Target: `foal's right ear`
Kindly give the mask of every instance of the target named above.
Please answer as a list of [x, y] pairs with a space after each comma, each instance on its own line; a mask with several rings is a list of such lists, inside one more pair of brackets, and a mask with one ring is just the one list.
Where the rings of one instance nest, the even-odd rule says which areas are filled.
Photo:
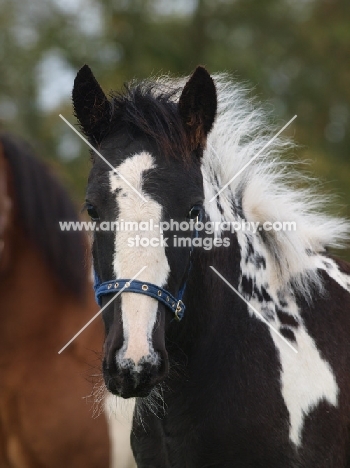
[[111, 107], [108, 99], [88, 66], [84, 65], [79, 71], [74, 81], [74, 85], [72, 95], [74, 113], [80, 123], [83, 131], [89, 138], [97, 143], [100, 143], [109, 126], [111, 115]]
[[178, 105], [179, 113], [184, 125], [191, 151], [199, 148], [203, 149], [205, 145], [207, 136], [213, 125], [215, 119], [217, 108], [217, 97], [216, 88], [213, 80], [207, 70], [203, 66], [198, 66], [186, 84], [181, 94]]

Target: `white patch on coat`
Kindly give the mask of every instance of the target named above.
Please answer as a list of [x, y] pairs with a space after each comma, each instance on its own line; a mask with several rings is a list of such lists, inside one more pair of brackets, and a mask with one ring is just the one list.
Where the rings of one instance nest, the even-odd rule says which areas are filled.
[[270, 333], [279, 352], [282, 368], [281, 377], [282, 395], [289, 412], [290, 424], [290, 439], [297, 446], [301, 444], [301, 438], [304, 421], [310, 412], [323, 400], [334, 406], [338, 404], [338, 397], [339, 389], [330, 365], [321, 356], [314, 342], [303, 325], [295, 331], [296, 343], [292, 344], [298, 349], [298, 354], [293, 353], [279, 338], [275, 333]]
[[[127, 159], [116, 168], [121, 175], [137, 190], [143, 195], [147, 202], [143, 201], [116, 173], [110, 172], [110, 189], [115, 197], [119, 211], [117, 220], [140, 223], [153, 221], [153, 230], [115, 231], [115, 252], [113, 267], [116, 278], [123, 279], [132, 278], [142, 267], [147, 266], [137, 279], [162, 286], [166, 283], [170, 270], [163, 246], [154, 247], [130, 246], [127, 239], [134, 238], [138, 235], [149, 239], [162, 237], [158, 226], [162, 216], [162, 206], [143, 191], [143, 183], [145, 176], [145, 171], [156, 168], [153, 157], [149, 153], [143, 152]], [[124, 336], [124, 345], [118, 353], [116, 359], [120, 366], [129, 365], [132, 359], [136, 372], [144, 361], [157, 364], [158, 357], [152, 346], [152, 334], [156, 321], [158, 305], [157, 300], [141, 294], [124, 292], [121, 296], [122, 317]]]

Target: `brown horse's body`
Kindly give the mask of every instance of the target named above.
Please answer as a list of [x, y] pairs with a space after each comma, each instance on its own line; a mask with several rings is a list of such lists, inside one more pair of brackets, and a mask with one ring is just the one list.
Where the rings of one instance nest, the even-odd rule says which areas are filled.
[[[59, 468], [66, 467], [103, 468], [109, 465], [109, 440], [106, 420], [102, 417], [94, 419], [92, 415], [91, 400], [85, 398], [92, 392], [91, 374], [96, 374], [99, 359], [95, 354], [101, 350], [102, 337], [98, 321], [91, 326], [59, 356], [58, 351], [97, 311], [93, 295], [88, 286], [88, 274], [81, 269], [84, 283], [80, 291], [70, 290], [53, 270], [41, 251], [40, 245], [34, 242], [22, 224], [21, 208], [16, 197], [16, 182], [7, 159], [6, 149], [0, 155], [0, 375], [0, 468]], [[43, 218], [38, 217], [37, 223], [43, 223]], [[57, 223], [53, 215], [52, 223]], [[44, 234], [50, 236], [50, 230]], [[79, 260], [72, 258], [72, 262]]]

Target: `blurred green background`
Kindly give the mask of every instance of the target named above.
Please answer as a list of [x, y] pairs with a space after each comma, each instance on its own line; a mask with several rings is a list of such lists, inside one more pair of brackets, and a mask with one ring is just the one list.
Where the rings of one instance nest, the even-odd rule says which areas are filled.
[[323, 190], [327, 193], [336, 193], [339, 197], [330, 209], [335, 213], [350, 216], [350, 0], [79, 0], [0, 0], [1, 15], [0, 34], [0, 127], [17, 132], [31, 141], [40, 156], [49, 161], [64, 181], [79, 206], [84, 201], [84, 190], [89, 167], [87, 148], [59, 117], [60, 112], [73, 123], [70, 95], [75, 74], [84, 63], [88, 63], [105, 90], [117, 89], [126, 81], [134, 77], [141, 78], [160, 73], [189, 74], [197, 64], [203, 64], [212, 72], [227, 71], [252, 88], [252, 93], [267, 104], [281, 126], [295, 114], [299, 116], [286, 133], [294, 136], [301, 147], [290, 156], [298, 161], [310, 160], [307, 171], [324, 182]]

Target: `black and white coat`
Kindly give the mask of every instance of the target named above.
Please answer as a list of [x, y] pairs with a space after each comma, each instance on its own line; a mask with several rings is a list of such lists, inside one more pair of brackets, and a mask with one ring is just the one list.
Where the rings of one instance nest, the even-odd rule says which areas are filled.
[[[137, 397], [131, 443], [138, 467], [180, 468], [229, 467], [279, 468], [350, 467], [349, 437], [350, 411], [350, 266], [327, 255], [326, 247], [339, 245], [347, 236], [349, 224], [319, 213], [326, 200], [307, 189], [295, 189], [293, 166], [278, 158], [292, 144], [278, 137], [248, 166], [250, 159], [269, 142], [275, 132], [264, 112], [247, 98], [247, 93], [223, 75], [212, 77], [200, 66], [188, 81], [165, 78], [130, 86], [124, 94], [106, 97], [87, 66], [77, 74], [73, 94], [75, 111], [83, 130], [97, 150], [117, 169], [115, 173], [95, 154], [87, 191], [87, 203], [100, 220], [160, 221], [184, 218], [193, 205], [201, 204], [206, 221], [247, 222], [260, 226], [265, 222], [296, 222], [296, 231], [237, 231], [229, 234], [231, 248], [195, 249], [184, 298], [187, 308], [183, 321], [179, 324], [155, 299], [135, 294], [122, 294], [103, 313], [106, 330], [103, 367], [107, 390], [124, 398]], [[176, 294], [188, 270], [189, 249], [131, 247], [126, 240], [131, 233], [119, 231], [95, 235], [93, 251], [95, 268], [103, 281], [115, 278], [131, 278], [146, 265], [139, 279], [165, 287]], [[214, 267], [240, 294], [233, 292], [210, 267]], [[159, 228], [142, 234], [151, 237], [160, 235]], [[226, 189], [212, 199], [226, 185]]]

